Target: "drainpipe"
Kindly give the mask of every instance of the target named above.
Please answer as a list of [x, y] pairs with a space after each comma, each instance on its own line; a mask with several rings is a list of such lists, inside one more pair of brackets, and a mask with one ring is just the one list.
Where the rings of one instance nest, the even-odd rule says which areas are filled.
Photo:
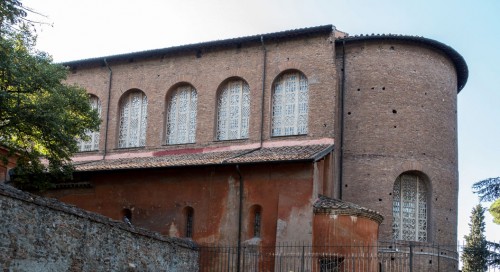
[[342, 68], [341, 73], [342, 71], [341, 91], [340, 98], [341, 96], [340, 115], [340, 135], [339, 139], [340, 145], [339, 170], [339, 199], [342, 199], [343, 171], [344, 144], [344, 108], [345, 94], [344, 96], [345, 88], [345, 40], [343, 40], [342, 47]]
[[265, 37], [261, 36], [261, 43], [263, 54], [263, 58], [262, 79], [262, 86], [261, 107], [261, 116], [260, 125], [261, 123], [260, 132], [260, 145], [259, 149], [262, 148], [263, 142], [263, 138], [264, 118], [264, 107], [265, 89], [266, 73], [267, 55], [267, 51], [264, 42], [264, 38]]
[[106, 118], [105, 131], [105, 139], [104, 152], [102, 160], [105, 160], [107, 153], [108, 138], [109, 122], [110, 103], [111, 93], [112, 83], [112, 79], [113, 73], [105, 57], [103, 60], [105, 64], [109, 71], [108, 93], [107, 102]]
[[240, 272], [241, 249], [242, 223], [242, 213], [243, 205], [244, 181], [241, 174], [238, 163], [236, 166], [236, 170], [239, 176], [239, 203], [238, 224], [238, 234], [237, 245], [238, 249], [237, 254], [237, 272]]
[[[238, 157], [262, 149], [263, 146], [264, 110], [265, 86], [266, 76], [267, 52], [264, 41], [264, 38], [261, 34], [261, 46], [263, 53], [262, 83], [261, 107], [260, 130], [260, 137], [259, 141], [260, 143], [258, 148], [249, 151], [239, 155], [235, 157]], [[236, 170], [239, 176], [239, 201], [238, 224], [238, 236], [237, 245], [238, 249], [237, 254], [237, 272], [240, 272], [241, 251], [242, 229], [242, 221], [243, 219], [242, 214], [243, 208], [244, 180], [241, 174], [238, 163], [236, 166]]]

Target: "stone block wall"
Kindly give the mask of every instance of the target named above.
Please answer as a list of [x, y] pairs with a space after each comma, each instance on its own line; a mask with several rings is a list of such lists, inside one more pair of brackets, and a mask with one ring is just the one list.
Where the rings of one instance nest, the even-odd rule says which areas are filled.
[[4, 184], [0, 184], [0, 271], [198, 271], [198, 253], [194, 244], [186, 240], [164, 237], [156, 233], [128, 226], [124, 223], [112, 220], [105, 217], [70, 206], [49, 198], [44, 198], [20, 191]]

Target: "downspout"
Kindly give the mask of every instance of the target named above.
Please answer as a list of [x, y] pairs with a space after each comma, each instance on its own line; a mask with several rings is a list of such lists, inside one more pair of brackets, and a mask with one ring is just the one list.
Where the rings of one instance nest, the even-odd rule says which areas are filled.
[[265, 37], [261, 36], [261, 43], [263, 54], [263, 58], [262, 79], [262, 86], [261, 107], [261, 115], [260, 126], [261, 124], [260, 131], [260, 145], [259, 149], [262, 148], [263, 142], [263, 136], [264, 130], [263, 132], [264, 124], [264, 108], [265, 88], [266, 74], [267, 54], [267, 50], [264, 43], [264, 38]]
[[108, 138], [109, 122], [110, 102], [111, 97], [112, 79], [113, 74], [112, 70], [108, 64], [108, 63], [105, 57], [103, 60], [105, 64], [109, 71], [108, 93], [107, 102], [106, 118], [105, 131], [105, 138], [104, 151], [102, 160], [105, 160], [107, 153]]
[[241, 249], [242, 223], [242, 217], [243, 201], [244, 185], [243, 183], [244, 181], [241, 174], [238, 163], [237, 165], [236, 163], [236, 170], [239, 176], [239, 203], [238, 224], [238, 234], [237, 245], [238, 249], [237, 254], [237, 272], [240, 272]]
[[[237, 156], [242, 156], [249, 153], [262, 149], [263, 145], [264, 111], [264, 107], [266, 73], [267, 55], [267, 51], [264, 42], [264, 38], [261, 34], [261, 46], [263, 53], [262, 83], [261, 107], [260, 130], [259, 147], [239, 155]], [[237, 272], [240, 272], [241, 251], [242, 229], [242, 222], [243, 218], [242, 214], [243, 210], [244, 183], [244, 180], [240, 171], [239, 165], [236, 163], [236, 170], [239, 176], [239, 201], [238, 224], [238, 231], [237, 248], [238, 246], [237, 255]]]
[[341, 96], [340, 115], [340, 140], [339, 138], [340, 146], [339, 169], [339, 199], [342, 199], [343, 171], [344, 144], [344, 108], [345, 94], [344, 96], [345, 88], [345, 40], [343, 40], [342, 47], [342, 66], [341, 73], [342, 71], [341, 91], [340, 98]]

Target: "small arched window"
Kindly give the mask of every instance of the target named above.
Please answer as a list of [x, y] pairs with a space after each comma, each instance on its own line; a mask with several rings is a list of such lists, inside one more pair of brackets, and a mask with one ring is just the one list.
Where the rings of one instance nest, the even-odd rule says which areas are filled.
[[278, 77], [273, 85], [272, 106], [272, 136], [302, 135], [308, 133], [308, 82], [306, 76], [297, 71], [292, 72], [288, 72]]
[[190, 238], [194, 237], [193, 236], [193, 228], [194, 214], [194, 210], [193, 208], [188, 206], [184, 208], [185, 222], [186, 225], [185, 230], [185, 237]]
[[118, 143], [118, 148], [125, 148], [145, 146], [146, 142], [147, 114], [147, 107], [148, 103], [146, 95], [142, 91], [137, 90], [126, 93], [122, 98], [120, 105], [119, 140]]
[[173, 90], [169, 98], [167, 114], [166, 143], [169, 144], [177, 144], [194, 143], [196, 135], [197, 111], [197, 91], [190, 85], [182, 85]]
[[[87, 131], [86, 134], [89, 138], [87, 141], [79, 140], [78, 141], [78, 147], [79, 151], [83, 152], [86, 151], [94, 151], [99, 149], [99, 138], [100, 134], [99, 131]], [[101, 117], [101, 105], [100, 101], [98, 97], [94, 95], [90, 95], [89, 100], [90, 105], [92, 109], [97, 111], [99, 118]]]
[[250, 235], [253, 237], [261, 237], [262, 217], [262, 209], [260, 205], [253, 205], [250, 209], [250, 227], [249, 225]]
[[241, 80], [230, 80], [224, 85], [219, 95], [218, 100], [217, 131], [217, 140], [224, 140], [243, 139], [248, 138], [249, 134], [250, 98], [250, 92], [248, 84], [245, 81]]
[[428, 193], [426, 185], [420, 175], [405, 173], [400, 175], [395, 182], [393, 192], [393, 237], [395, 240], [418, 241], [427, 241], [427, 205]]

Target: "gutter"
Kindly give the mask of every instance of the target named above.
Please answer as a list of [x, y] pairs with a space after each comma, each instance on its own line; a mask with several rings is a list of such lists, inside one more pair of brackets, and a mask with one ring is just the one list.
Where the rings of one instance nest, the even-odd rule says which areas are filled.
[[109, 71], [108, 91], [107, 104], [106, 116], [105, 133], [105, 137], [104, 152], [102, 160], [106, 160], [108, 141], [109, 119], [110, 105], [111, 93], [113, 72], [108, 63], [105, 57], [103, 60], [105, 64]]
[[340, 106], [340, 135], [339, 143], [340, 147], [339, 166], [339, 199], [342, 199], [343, 172], [343, 168], [344, 146], [344, 118], [345, 86], [345, 70], [346, 66], [345, 59], [345, 40], [343, 40], [342, 45], [342, 68], [341, 70], [342, 74], [342, 78], [340, 92], [341, 105]]

